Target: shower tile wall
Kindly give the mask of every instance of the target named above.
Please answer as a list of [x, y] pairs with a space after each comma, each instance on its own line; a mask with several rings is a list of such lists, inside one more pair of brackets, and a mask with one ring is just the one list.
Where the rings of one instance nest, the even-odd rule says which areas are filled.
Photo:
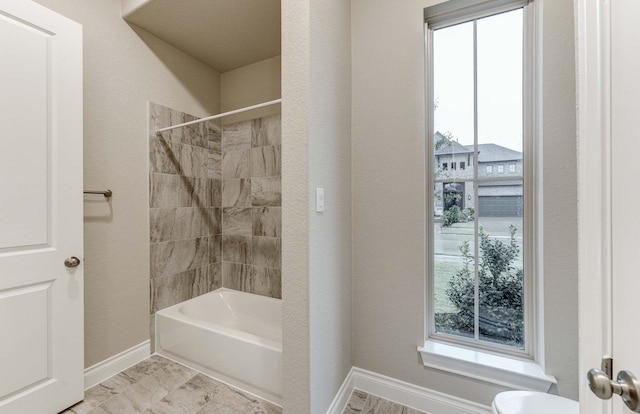
[[281, 119], [280, 114], [268, 117], [226, 125], [222, 132], [222, 236], [223, 286], [229, 288], [272, 297], [281, 298]]
[[281, 126], [280, 115], [273, 116], [227, 125], [221, 129], [211, 121], [169, 131], [156, 135], [156, 129], [193, 120], [193, 116], [150, 102], [149, 166], [150, 170], [150, 289], [151, 337], [153, 342], [154, 315], [156, 311], [224, 286], [229, 288], [272, 297], [281, 298]]
[[154, 131], [159, 128], [196, 119], [192, 116], [150, 102], [149, 110], [150, 116], [149, 156], [150, 184], [150, 307], [153, 340], [153, 314], [161, 309], [216, 289], [222, 286], [222, 259], [221, 250], [222, 230], [221, 131], [219, 127], [209, 122], [169, 131], [156, 135]]

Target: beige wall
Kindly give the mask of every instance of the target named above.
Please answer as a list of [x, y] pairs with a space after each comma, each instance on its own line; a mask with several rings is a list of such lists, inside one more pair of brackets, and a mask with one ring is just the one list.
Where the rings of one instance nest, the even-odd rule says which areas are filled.
[[[283, 170], [283, 340], [284, 362], [284, 411], [288, 413], [325, 413], [352, 365], [351, 326], [351, 93], [350, 4], [342, 0], [284, 0], [282, 4], [283, 62]], [[325, 191], [325, 213], [315, 213], [315, 187], [323, 187]]]
[[283, 410], [289, 413], [310, 412], [311, 382], [310, 364], [309, 255], [309, 229], [311, 204], [309, 197], [309, 149], [310, 81], [309, 77], [310, 63], [307, 46], [310, 38], [310, 1], [282, 0], [281, 8], [282, 16], [282, 156], [282, 197], [282, 207], [286, 213], [282, 215], [282, 263], [283, 395]]
[[[352, 0], [353, 143], [352, 148], [353, 224], [353, 333], [354, 365], [435, 390], [487, 404], [502, 388], [424, 367], [415, 348], [423, 342], [425, 298], [425, 154], [424, 45], [423, 9], [438, 0], [410, 0], [399, 2], [380, 0]], [[544, 118], [544, 223], [545, 363], [547, 372], [558, 378], [560, 394], [577, 399], [577, 257], [575, 92], [572, 0], [552, 1], [544, 1]]]
[[[351, 225], [352, 218], [351, 179], [351, 9], [349, 2], [342, 0], [312, 0], [311, 16], [310, 67], [311, 104], [309, 140], [309, 178], [307, 194], [310, 200], [309, 281], [311, 387], [311, 414], [325, 413], [353, 364], [351, 334], [352, 330], [351, 317], [352, 306], [351, 299], [352, 251]], [[325, 213], [315, 213], [316, 187], [324, 187], [325, 199]]]
[[147, 100], [199, 116], [219, 112], [220, 80], [217, 72], [143, 31], [129, 26], [121, 18], [121, 0], [37, 0], [42, 4], [82, 24], [84, 29], [84, 180], [86, 188], [99, 189], [110, 188], [115, 194], [108, 204], [101, 197], [85, 196], [85, 366], [92, 365], [149, 339], [149, 227], [147, 115]]
[[578, 278], [577, 167], [576, 82], [574, 16], [573, 0], [545, 0], [543, 10], [544, 35], [543, 40], [543, 132], [544, 138], [542, 156], [544, 167], [543, 172], [544, 192], [543, 196], [544, 222], [543, 258], [544, 292], [545, 358], [546, 372], [556, 377], [559, 383], [558, 390], [560, 394], [574, 399], [578, 399], [578, 387], [584, 373], [578, 372]]
[[[281, 98], [281, 55], [230, 71], [221, 74], [220, 80], [221, 100], [221, 113], [266, 102]], [[275, 105], [240, 114], [227, 117], [225, 117], [222, 123], [227, 124], [245, 120], [258, 118], [280, 113], [280, 105]]]

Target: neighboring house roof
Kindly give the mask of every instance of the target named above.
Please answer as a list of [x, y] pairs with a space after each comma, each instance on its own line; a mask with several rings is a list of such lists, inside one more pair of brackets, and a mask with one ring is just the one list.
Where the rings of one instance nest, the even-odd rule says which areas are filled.
[[451, 141], [450, 144], [440, 149], [435, 151], [435, 155], [438, 156], [442, 155], [461, 154], [473, 153], [473, 146], [471, 146], [471, 149], [463, 145], [462, 145], [455, 141]]
[[[517, 160], [522, 160], [522, 153], [499, 145], [490, 143], [491, 144], [478, 144], [478, 162], [480, 163]], [[473, 150], [473, 145], [464, 146], [468, 149]]]
[[[522, 153], [493, 143], [487, 144], [478, 144], [478, 162], [480, 163], [517, 160], [522, 160]], [[435, 151], [435, 156], [473, 153], [473, 145], [463, 145], [455, 141], [451, 141], [449, 144]], [[445, 137], [438, 130], [435, 134], [435, 140], [436, 142]]]

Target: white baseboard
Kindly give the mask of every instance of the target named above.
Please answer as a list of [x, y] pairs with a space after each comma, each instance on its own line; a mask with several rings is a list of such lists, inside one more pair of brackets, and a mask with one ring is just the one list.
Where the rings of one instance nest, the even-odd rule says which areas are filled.
[[344, 409], [353, 390], [357, 389], [412, 408], [431, 414], [490, 414], [492, 411], [490, 407], [418, 386], [399, 380], [359, 368], [353, 367], [350, 371], [329, 408], [326, 414], [341, 414]]
[[351, 394], [354, 389], [354, 378], [353, 374], [355, 367], [352, 367], [346, 377], [328, 409], [326, 414], [342, 414], [346, 406]]
[[148, 340], [133, 347], [85, 369], [85, 390], [90, 388], [128, 368], [142, 361], [150, 356], [150, 341]]

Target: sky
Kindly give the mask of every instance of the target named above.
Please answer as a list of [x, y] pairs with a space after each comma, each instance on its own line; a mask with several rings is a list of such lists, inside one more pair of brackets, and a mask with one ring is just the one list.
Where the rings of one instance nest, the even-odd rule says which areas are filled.
[[[494, 143], [522, 152], [522, 131], [523, 33], [523, 16], [522, 9], [512, 11], [478, 20], [477, 31], [478, 143]], [[464, 145], [474, 144], [474, 135], [473, 21], [433, 31], [434, 70], [434, 97], [437, 107], [434, 114], [434, 130], [442, 132], [451, 132], [454, 138]]]

